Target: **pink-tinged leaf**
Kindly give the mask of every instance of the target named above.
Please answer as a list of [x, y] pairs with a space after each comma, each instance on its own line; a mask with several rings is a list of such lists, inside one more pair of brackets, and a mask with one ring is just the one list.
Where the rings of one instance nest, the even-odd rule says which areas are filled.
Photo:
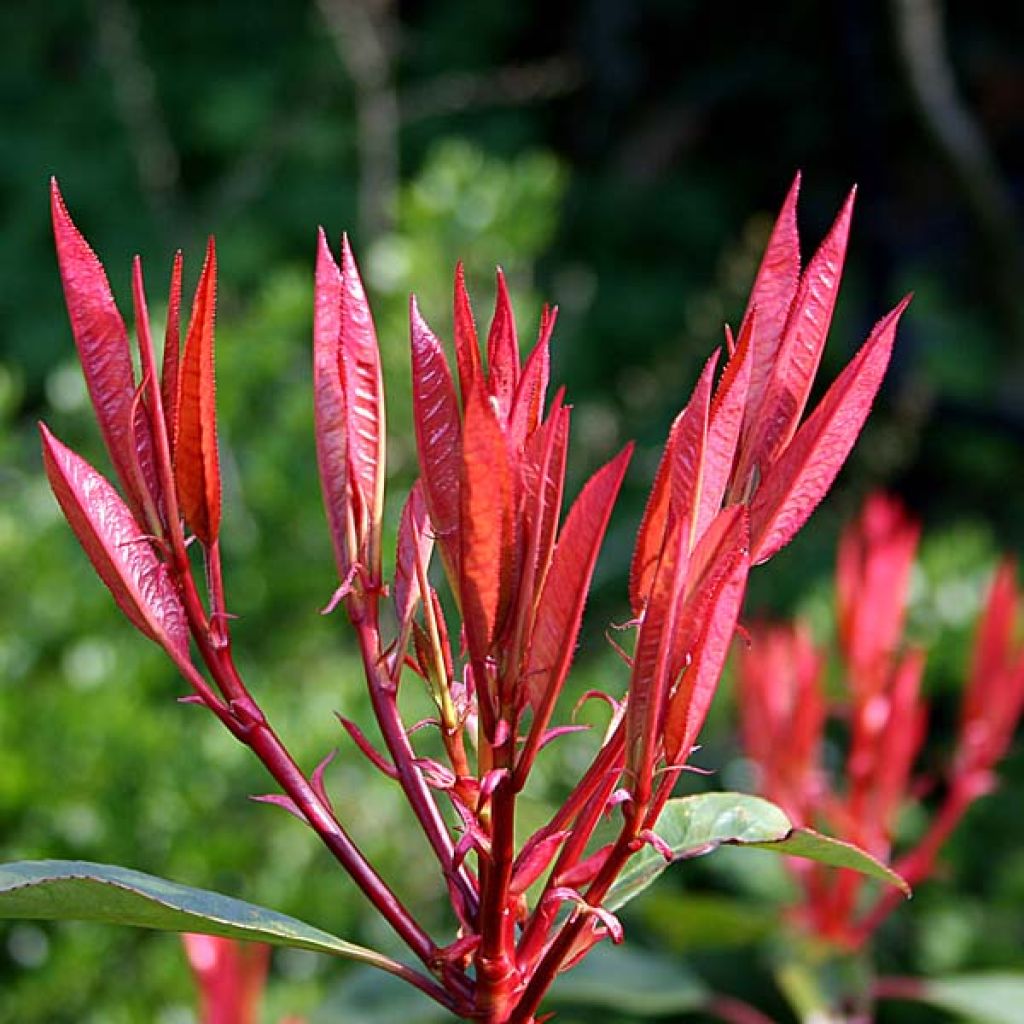
[[189, 660], [189, 633], [185, 613], [177, 590], [164, 563], [160, 561], [128, 507], [105, 478], [53, 436], [44, 424], [40, 424], [45, 467], [51, 486], [66, 518], [98, 575], [111, 592], [119, 608], [142, 633], [159, 643], [179, 663]]
[[497, 288], [495, 308], [487, 343], [488, 363], [488, 389], [497, 406], [500, 422], [507, 422], [518, 383], [520, 371], [518, 345], [514, 317], [503, 271], [499, 268], [497, 272]]
[[509, 586], [511, 581], [503, 578], [514, 543], [512, 513], [512, 476], [505, 439], [488, 398], [479, 384], [470, 391], [465, 407], [460, 486], [460, 528], [459, 587], [467, 642], [472, 658], [482, 660], [488, 653], [496, 628], [503, 586]]
[[856, 190], [850, 193], [828, 234], [808, 265], [800, 281], [756, 418], [745, 440], [743, 476], [757, 467], [763, 475], [779, 452], [792, 438], [805, 408], [824, 347], [841, 280]]
[[393, 593], [396, 615], [402, 630], [411, 618], [421, 597], [417, 564], [425, 570], [429, 563], [433, 545], [426, 505], [423, 494], [421, 481], [417, 481], [410, 491], [402, 513], [398, 533], [395, 575]]
[[699, 508], [712, 379], [718, 355], [717, 351], [707, 362], [687, 406], [681, 411], [672, 424], [638, 533], [630, 571], [630, 598], [633, 611], [639, 616], [647, 599], [667, 531], [675, 518], [681, 515], [688, 520], [687, 543], [691, 549], [696, 539], [696, 513]]
[[413, 409], [422, 484], [433, 528], [452, 578], [457, 578], [461, 463], [461, 422], [454, 384], [441, 345], [421, 316], [414, 297], [410, 307]]
[[698, 599], [702, 624], [689, 665], [669, 702], [665, 726], [666, 759], [672, 764], [681, 764], [687, 759], [705, 719], [720, 679], [739, 616], [750, 566], [748, 525], [744, 514], [741, 518], [741, 529], [731, 533], [731, 543], [719, 552], [719, 570], [712, 574], [710, 593]]
[[853, 446], [874, 401], [890, 359], [898, 321], [910, 300], [909, 296], [875, 326], [868, 339], [836, 380], [761, 483], [751, 507], [751, 525], [753, 564], [759, 564], [767, 560], [788, 542], [802, 526], [828, 490]]
[[538, 833], [527, 842], [516, 859], [510, 884], [510, 892], [514, 895], [523, 894], [548, 869], [555, 855], [569, 834], [569, 831], [557, 831], [549, 834]]
[[175, 442], [175, 477], [181, 509], [186, 521], [204, 546], [210, 547], [218, 538], [221, 510], [221, 490], [216, 424], [214, 365], [214, 330], [216, 291], [216, 254], [211, 237], [195, 296], [180, 369], [177, 436]]
[[333, 258], [324, 231], [320, 228], [317, 248], [313, 331], [314, 409], [317, 461], [325, 509], [339, 578], [345, 579], [348, 575], [355, 552], [351, 551], [347, 528], [349, 519], [348, 452], [348, 433], [343, 365], [340, 357], [341, 305], [342, 275]]
[[178, 250], [175, 255], [172, 267], [162, 361], [161, 382], [161, 392], [167, 435], [173, 458], [173, 446], [177, 431], [178, 407], [178, 378], [181, 354], [180, 323], [180, 309], [181, 305], [183, 260], [182, 251]]
[[466, 289], [464, 267], [461, 261], [456, 266], [454, 290], [454, 338], [461, 396], [464, 404], [475, 382], [483, 377], [478, 336], [469, 296]]
[[109, 456], [135, 515], [143, 522], [149, 498], [144, 492], [140, 462], [152, 463], [151, 437], [145, 430], [137, 433], [135, 421], [135, 383], [128, 338], [124, 322], [116, 306], [102, 265], [70, 218], [55, 179], [51, 183], [51, 209], [59, 268], [71, 325], [91, 400]]
[[752, 333], [752, 367], [744, 435], [754, 426], [774, 364], [779, 344], [800, 276], [799, 240], [796, 213], [801, 178], [799, 172], [795, 177], [776, 221], [755, 280], [741, 327], [741, 333], [756, 311], [758, 328]]
[[528, 747], [537, 748], [573, 658], [588, 591], [600, 548], [632, 451], [631, 444], [591, 477], [572, 506], [559, 536], [538, 606], [525, 675], [528, 699], [535, 710]]
[[635, 800], [642, 804], [649, 798], [659, 730], [669, 686], [672, 680], [672, 654], [680, 624], [686, 586], [688, 559], [688, 523], [677, 518], [670, 521], [638, 633], [630, 682], [625, 722], [626, 732], [626, 763]]
[[356, 263], [347, 236], [343, 234], [341, 252], [341, 273], [340, 340], [343, 360], [348, 422], [348, 457], [353, 479], [372, 530], [376, 530], [382, 513], [385, 469], [385, 435], [383, 383], [378, 344], [372, 316]]
[[712, 400], [705, 451], [701, 494], [696, 525], [696, 536], [700, 538], [721, 507], [732, 474], [747, 398], [751, 367], [751, 332], [756, 322], [756, 314], [752, 314], [741, 331], [736, 345]]

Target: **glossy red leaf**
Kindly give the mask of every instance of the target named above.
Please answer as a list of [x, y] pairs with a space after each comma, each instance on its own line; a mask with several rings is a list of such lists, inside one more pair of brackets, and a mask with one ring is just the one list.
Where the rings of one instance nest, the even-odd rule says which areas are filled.
[[458, 567], [461, 456], [461, 419], [453, 380], [440, 343], [423, 319], [413, 298], [410, 305], [413, 410], [422, 483], [431, 521], [450, 573], [457, 579]]
[[181, 354], [180, 323], [180, 313], [182, 290], [183, 257], [180, 249], [175, 255], [172, 266], [162, 361], [161, 380], [161, 394], [167, 435], [172, 457], [177, 428], [178, 379]]
[[681, 515], [687, 519], [687, 546], [692, 548], [695, 537], [696, 514], [699, 507], [712, 378], [717, 357], [717, 351], [708, 361], [688, 403], [673, 422], [640, 525], [634, 550], [630, 573], [630, 599], [634, 614], [640, 614], [650, 589], [667, 530], [674, 518]]
[[711, 405], [705, 449], [703, 477], [696, 526], [696, 537], [700, 538], [721, 508], [732, 475], [746, 403], [752, 362], [751, 336], [757, 316], [751, 316], [741, 331], [734, 350], [716, 390]]
[[497, 288], [494, 314], [487, 341], [488, 364], [488, 391], [496, 401], [500, 422], [507, 422], [518, 383], [520, 371], [517, 336], [514, 316], [503, 271], [499, 268], [497, 272]]
[[475, 381], [481, 379], [483, 374], [477, 331], [470, 301], [466, 288], [464, 267], [461, 261], [456, 266], [454, 293], [454, 340], [461, 395], [464, 403]]
[[632, 453], [631, 444], [594, 474], [583, 488], [570, 510], [558, 538], [538, 605], [525, 676], [528, 699], [535, 711], [531, 733], [542, 734], [573, 659], [587, 596], [600, 549], [614, 505]]
[[216, 291], [216, 256], [214, 243], [211, 237], [195, 296], [180, 369], [177, 435], [175, 442], [175, 477], [182, 514], [194, 533], [206, 547], [210, 547], [218, 538], [221, 510], [221, 489], [216, 424], [214, 365], [214, 330]]
[[[800, 258], [797, 219], [797, 204], [801, 179], [799, 172], [795, 177], [777, 219], [757, 273], [741, 328], [756, 326], [752, 334], [752, 362], [747, 415], [744, 432], [746, 437], [754, 425], [774, 364], [779, 344], [800, 277]], [[749, 324], [756, 311], [757, 325]]]
[[505, 438], [488, 399], [479, 384], [470, 391], [465, 407], [460, 484], [460, 530], [459, 586], [467, 641], [472, 656], [477, 659], [485, 658], [495, 633], [503, 587], [511, 583], [505, 576], [514, 542], [512, 514], [512, 475]]
[[385, 432], [383, 383], [378, 344], [372, 316], [355, 260], [346, 234], [342, 239], [341, 256], [341, 274], [340, 339], [348, 421], [348, 457], [352, 478], [359, 491], [371, 529], [376, 530], [382, 513], [385, 470]]
[[346, 396], [340, 352], [342, 275], [333, 258], [324, 231], [319, 229], [316, 264], [313, 336], [313, 364], [314, 413], [317, 459], [322, 492], [339, 578], [347, 578], [355, 552], [349, 549], [355, 538], [349, 539], [348, 422], [346, 408]]
[[690, 661], [668, 704], [665, 726], [665, 750], [668, 763], [681, 764], [687, 759], [705, 719], [724, 667], [739, 616], [750, 566], [748, 525], [744, 514], [736, 518], [739, 528], [730, 531], [718, 554], [716, 570], [710, 574], [706, 593], [699, 595], [694, 602], [694, 616], [700, 623], [698, 636], [689, 655]]
[[746, 473], [757, 467], [763, 473], [794, 434], [807, 402], [825, 343], [840, 285], [856, 191], [852, 190], [828, 234], [806, 268], [799, 284], [773, 364], [762, 402], [756, 413], [756, 426], [749, 432], [744, 459]]
[[425, 570], [429, 563], [433, 545], [428, 514], [421, 481], [417, 481], [410, 491], [402, 513], [398, 533], [393, 596], [397, 620], [402, 628], [410, 620], [421, 597], [417, 564]]
[[753, 563], [759, 564], [767, 560], [788, 542], [802, 526], [830, 487], [856, 440], [879, 388], [890, 359], [898, 321], [910, 300], [909, 295], [876, 325], [868, 339], [836, 380], [761, 483], [751, 506], [751, 526]]
[[536, 429], [542, 419], [550, 374], [550, 331], [546, 333], [542, 322], [541, 336], [526, 362], [517, 388], [509, 420], [509, 430], [510, 444], [515, 448], [521, 448], [527, 437]]
[[98, 258], [70, 218], [55, 179], [51, 183], [51, 209], [58, 261], [69, 317], [90, 397], [111, 462], [134, 512], [143, 522], [148, 501], [139, 462], [152, 466], [152, 439], [145, 426], [135, 427], [135, 381], [126, 327], [112, 295], [106, 275]]
[[40, 424], [46, 472], [55, 495], [72, 529], [97, 573], [126, 617], [144, 634], [159, 643], [179, 662], [188, 660], [189, 633], [185, 614], [178, 592], [165, 564], [160, 561], [131, 511], [108, 481], [84, 460], [54, 437], [44, 424]]

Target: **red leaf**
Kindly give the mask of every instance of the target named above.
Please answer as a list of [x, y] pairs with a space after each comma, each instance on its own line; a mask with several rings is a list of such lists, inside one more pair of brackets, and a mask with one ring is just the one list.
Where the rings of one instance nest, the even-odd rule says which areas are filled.
[[195, 534], [207, 548], [217, 540], [220, 525], [221, 491], [217, 443], [214, 368], [214, 329], [216, 290], [216, 254], [212, 237], [208, 244], [206, 257], [197, 287], [180, 370], [178, 430], [175, 445], [175, 477], [182, 513]]
[[546, 725], [573, 658], [586, 600], [601, 544], [632, 452], [631, 444], [594, 474], [581, 491], [569, 512], [557, 542], [538, 605], [525, 676], [528, 698], [535, 711], [531, 734], [536, 733], [538, 740]]
[[[521, 448], [528, 436], [536, 429], [543, 415], [550, 374], [550, 328], [545, 329], [545, 323], [542, 319], [540, 338], [527, 360], [521, 375], [509, 419], [510, 444], [515, 449]], [[549, 314], [550, 324], [554, 324], [554, 314]]]
[[165, 334], [161, 376], [161, 389], [167, 436], [173, 458], [178, 416], [178, 380], [180, 360], [180, 311], [182, 288], [183, 255], [180, 249], [175, 255], [172, 267]]
[[751, 334], [757, 317], [751, 316], [740, 333], [738, 342], [717, 388], [711, 405], [705, 453], [702, 485], [695, 537], [700, 538], [721, 508], [732, 474], [746, 404], [751, 366]]
[[807, 402], [828, 333], [841, 279], [856, 189], [850, 192], [829, 233], [815, 254], [801, 278], [774, 361], [760, 408], [750, 410], [756, 417], [746, 439], [741, 480], [756, 466], [763, 473], [794, 434]]
[[794, 179], [775, 224], [754, 283], [741, 328], [749, 328], [756, 309], [756, 330], [752, 332], [752, 365], [748, 401], [748, 411], [744, 427], [745, 437], [756, 424], [756, 419], [774, 364], [780, 340], [797, 287], [800, 274], [799, 240], [796, 213], [801, 178], [799, 172]]
[[379, 350], [371, 312], [347, 236], [343, 235], [341, 253], [341, 275], [340, 335], [348, 422], [348, 457], [354, 482], [359, 492], [372, 532], [377, 530], [382, 512], [385, 466], [384, 395]]
[[141, 632], [161, 645], [180, 663], [188, 660], [189, 634], [185, 613], [177, 590], [165, 564], [159, 560], [137, 521], [110, 483], [84, 460], [54, 437], [44, 424], [40, 424], [46, 472], [55, 495], [71, 527], [100, 578], [108, 588], [122, 612]]
[[90, 396], [110, 459], [135, 515], [145, 522], [145, 508], [149, 501], [140, 469], [140, 461], [152, 465], [152, 441], [147, 429], [135, 430], [135, 382], [127, 333], [124, 322], [116, 306], [102, 265], [69, 216], [55, 179], [51, 183], [51, 209], [59, 268], [72, 329]]
[[398, 534], [393, 596], [397, 618], [401, 629], [409, 621], [421, 596], [417, 567], [417, 562], [426, 570], [434, 543], [428, 528], [428, 516], [421, 481], [417, 481], [410, 491], [402, 513]]
[[689, 532], [685, 520], [670, 519], [637, 638], [626, 713], [626, 763], [631, 777], [634, 796], [640, 804], [649, 797], [656, 749], [656, 740], [672, 675], [672, 654], [680, 622], [687, 577]]
[[348, 458], [348, 433], [345, 389], [340, 349], [342, 278], [331, 252], [324, 231], [319, 229], [315, 278], [315, 299], [313, 332], [314, 348], [314, 408], [317, 460], [324, 502], [339, 578], [346, 579], [356, 552], [351, 551], [347, 529], [349, 517]]
[[668, 763], [679, 764], [686, 760], [705, 719], [720, 678], [737, 623], [750, 566], [749, 547], [749, 525], [745, 513], [735, 517], [736, 528], [728, 531], [719, 547], [703, 593], [695, 594], [688, 606], [688, 617], [698, 620], [697, 639], [689, 653], [690, 661], [668, 705], [665, 726], [665, 749]]
[[499, 267], [497, 271], [497, 290], [495, 308], [487, 343], [488, 361], [488, 391], [496, 401], [500, 422], [504, 424], [508, 419], [520, 372], [518, 347], [515, 322], [504, 274]]
[[465, 404], [475, 381], [482, 378], [482, 370], [478, 337], [469, 297], [466, 290], [464, 267], [461, 261], [456, 266], [454, 293], [454, 337], [461, 396]]
[[784, 546], [802, 526], [829, 488], [856, 440], [879, 388], [890, 358], [898, 321], [910, 300], [909, 295], [876, 325], [868, 339], [833, 384], [762, 482], [751, 506], [751, 525], [753, 564], [761, 564]]
[[687, 545], [691, 548], [695, 537], [695, 499], [699, 500], [712, 376], [717, 356], [717, 351], [707, 362], [689, 402], [673, 422], [639, 529], [630, 571], [630, 599], [634, 614], [640, 614], [650, 589], [667, 531], [676, 516], [683, 515], [690, 524], [687, 530]]
[[469, 649], [474, 659], [484, 659], [495, 633], [503, 585], [511, 583], [503, 573], [514, 545], [512, 510], [512, 482], [506, 442], [493, 410], [481, 387], [470, 390], [465, 409], [460, 486], [460, 557], [459, 562], [461, 603]]
[[460, 415], [453, 381], [441, 345], [422, 318], [414, 297], [410, 306], [413, 408], [422, 483], [431, 521], [452, 578], [457, 580], [458, 566], [461, 453], [461, 430]]

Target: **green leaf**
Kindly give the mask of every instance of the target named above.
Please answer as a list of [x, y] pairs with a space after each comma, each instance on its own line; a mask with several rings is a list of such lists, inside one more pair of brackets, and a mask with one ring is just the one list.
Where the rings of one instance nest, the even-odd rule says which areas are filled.
[[633, 1017], [650, 1017], [696, 1010], [704, 1006], [710, 994], [704, 983], [682, 963], [646, 950], [603, 944], [598, 946], [576, 967], [558, 978], [545, 1004], [586, 1005], [626, 1013]]
[[308, 950], [356, 960], [389, 970], [395, 964], [380, 953], [345, 941], [298, 920], [272, 910], [206, 890], [193, 888], [126, 868], [80, 861], [41, 860], [0, 864], [0, 918], [82, 920], [179, 932], [194, 932]]
[[[853, 845], [826, 837], [807, 829], [795, 829], [782, 810], [763, 798], [740, 793], [714, 792], [669, 800], [654, 830], [672, 851], [674, 860], [686, 859], [709, 853], [723, 844], [757, 848], [810, 859], [832, 866], [850, 868], [898, 887], [909, 894], [909, 888], [898, 875], [879, 861]], [[605, 905], [612, 910], [618, 909], [650, 885], [669, 866], [664, 857], [649, 845], [632, 858], [609, 893]]]
[[920, 992], [914, 994], [918, 1000], [962, 1016], [965, 1020], [980, 1024], [1024, 1024], [1024, 973], [988, 972], [937, 979], [921, 979]]

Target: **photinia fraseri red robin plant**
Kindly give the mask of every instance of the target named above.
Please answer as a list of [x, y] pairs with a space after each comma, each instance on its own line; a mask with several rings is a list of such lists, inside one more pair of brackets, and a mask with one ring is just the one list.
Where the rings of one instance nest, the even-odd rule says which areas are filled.
[[[317, 456], [339, 585], [326, 611], [341, 609], [352, 626], [384, 750], [377, 749], [356, 722], [341, 720], [359, 752], [400, 787], [432, 851], [458, 926], [453, 935], [431, 936], [348, 835], [324, 785], [328, 758], [309, 774], [294, 762], [236, 668], [220, 552], [221, 491], [214, 396], [215, 249], [210, 241], [181, 348], [181, 256], [174, 260], [161, 372], [157, 371], [140, 261], [133, 267], [133, 302], [140, 375], [134, 373], [129, 337], [101, 267], [52, 186], [58, 258], [75, 340], [120, 491], [41, 426], [46, 470], [58, 501], [94, 567], [130, 621], [168, 653], [193, 691], [185, 700], [206, 708], [265, 764], [281, 791], [260, 799], [283, 806], [312, 829], [419, 962], [419, 969], [263, 909], [119, 868], [64, 862], [21, 863], [0, 869], [0, 913], [22, 917], [54, 912], [315, 949], [367, 962], [404, 979], [459, 1016], [499, 1024], [534, 1022], [549, 985], [605, 938], [623, 938], [615, 910], [653, 880], [669, 861], [709, 851], [723, 842], [766, 844], [774, 850], [853, 867], [900, 885], [901, 880], [860, 850], [795, 827], [779, 809], [757, 798], [721, 793], [672, 799], [712, 700], [737, 623], [748, 572], [787, 544], [826, 493], [855, 441], [881, 383], [905, 301], [882, 319], [809, 416], [803, 417], [836, 300], [853, 204], [852, 193], [819, 250], [801, 270], [796, 223], [797, 180], [786, 199], [721, 374], [715, 352], [671, 429], [637, 537], [628, 589], [635, 633], [624, 694], [605, 693], [614, 717], [593, 760], [549, 822], [520, 842], [516, 805], [546, 745], [569, 729], [555, 715], [576, 647], [591, 577], [630, 455], [628, 446], [592, 476], [562, 514], [571, 411], [561, 389], [549, 400], [549, 348], [557, 311], [545, 308], [536, 341], [523, 362], [508, 290], [499, 271], [495, 312], [482, 346], [460, 267], [454, 280], [454, 365], [412, 300], [410, 315], [414, 415], [420, 475], [404, 502], [393, 569], [386, 572], [382, 536], [385, 489], [385, 410], [380, 360], [372, 315], [347, 238], [337, 262], [322, 231], [317, 248], [314, 329], [314, 395]], [[422, 756], [399, 709], [398, 692], [419, 679], [434, 701], [444, 761]], [[452, 594], [452, 612], [440, 599], [429, 571], [435, 550]]]
[[[760, 792], [780, 805], [794, 823], [822, 827], [886, 861], [891, 857], [898, 815], [915, 795], [935, 785], [914, 772], [927, 731], [927, 710], [921, 691], [926, 652], [907, 644], [904, 635], [910, 580], [921, 530], [895, 499], [876, 493], [841, 536], [836, 571], [836, 633], [843, 688], [842, 702], [834, 707], [825, 689], [829, 652], [815, 645], [803, 624], [755, 625], [737, 661], [743, 744], [758, 773]], [[1012, 563], [999, 565], [977, 626], [955, 747], [930, 825], [913, 846], [898, 855], [893, 867], [910, 885], [918, 885], [933, 872], [940, 849], [975, 801], [996, 786], [995, 767], [1008, 749], [1024, 708], [1024, 647], [1015, 640], [1020, 600]], [[790, 914], [798, 931], [844, 954], [855, 954], [865, 946], [897, 904], [887, 892], [867, 891], [855, 872], [790, 861], [799, 894]], [[832, 717], [841, 718], [849, 736], [841, 777], [833, 778], [824, 765], [825, 728]], [[875, 995], [930, 999], [928, 989], [904, 978], [894, 987], [882, 978]], [[861, 991], [857, 1020], [872, 1020], [871, 990]]]

